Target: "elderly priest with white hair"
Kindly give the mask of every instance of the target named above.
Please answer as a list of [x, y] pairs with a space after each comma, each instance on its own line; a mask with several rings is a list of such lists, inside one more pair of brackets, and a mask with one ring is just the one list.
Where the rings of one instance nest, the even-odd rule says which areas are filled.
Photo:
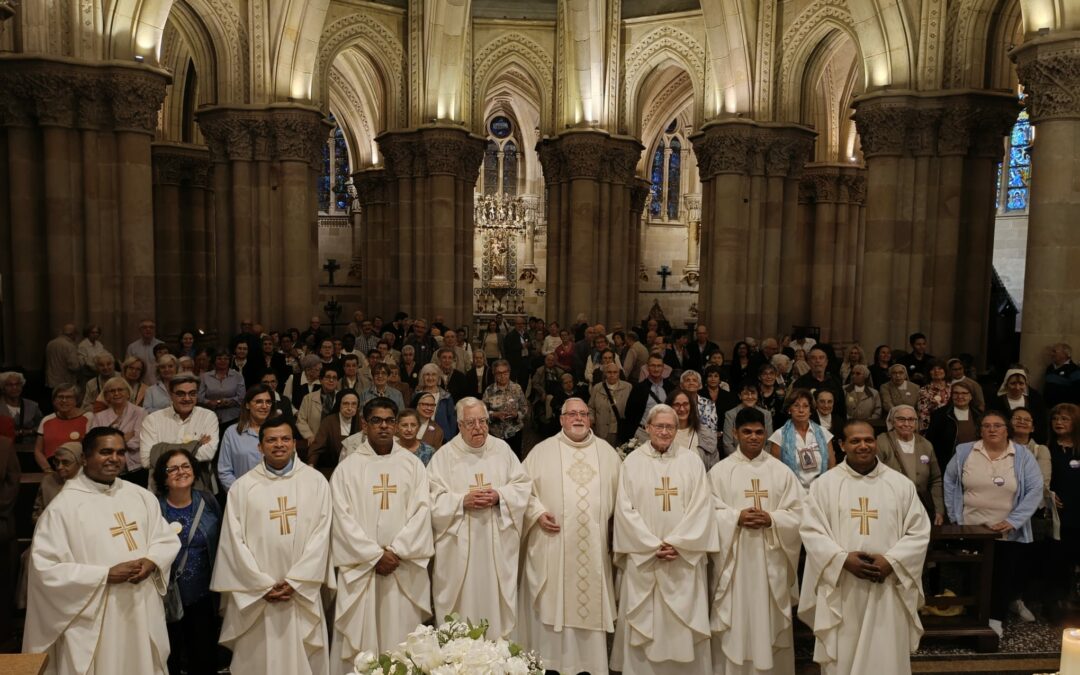
[[714, 524], [712, 496], [704, 465], [696, 451], [674, 443], [679, 422], [673, 407], [657, 403], [644, 418], [649, 441], [628, 455], [621, 473], [614, 519], [614, 554], [622, 572], [616, 628], [610, 667], [627, 675], [712, 675], [709, 604], [707, 592], [707, 555], [718, 550], [718, 535]]
[[455, 613], [474, 622], [489, 620], [488, 638], [495, 639], [508, 637], [516, 623], [519, 554], [525, 514], [533, 484], [507, 443], [488, 434], [488, 411], [483, 401], [467, 396], [457, 403], [456, 410], [460, 433], [436, 452], [427, 467], [431, 489], [431, 505], [435, 552], [432, 577], [435, 614], [440, 620], [448, 614]]
[[583, 672], [599, 675], [608, 674], [607, 635], [613, 631], [616, 611], [610, 548], [610, 524], [615, 504], [622, 461], [614, 449], [591, 431], [589, 407], [581, 398], [568, 398], [560, 411], [561, 432], [534, 447], [522, 464], [533, 481], [533, 494], [525, 520], [526, 535], [517, 636], [522, 644], [541, 653], [547, 669], [571, 675]]
[[85, 464], [82, 473], [68, 482], [38, 520], [31, 548], [27, 608], [23, 652], [49, 654], [46, 673], [58, 675], [113, 675], [123, 673], [165, 675], [170, 648], [162, 598], [167, 588], [171, 565], [180, 548], [180, 540], [162, 516], [158, 499], [145, 489], [117, 478], [126, 464], [127, 447], [123, 433], [107, 426], [89, 431], [83, 441]]

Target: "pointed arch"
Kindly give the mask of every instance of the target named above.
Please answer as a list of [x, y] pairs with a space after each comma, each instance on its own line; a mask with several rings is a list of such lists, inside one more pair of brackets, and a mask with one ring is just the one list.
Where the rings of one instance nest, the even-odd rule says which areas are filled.
[[493, 84], [506, 69], [517, 68], [536, 92], [540, 126], [542, 135], [553, 133], [554, 129], [553, 81], [555, 73], [553, 59], [541, 46], [522, 33], [515, 32], [502, 35], [484, 45], [478, 52], [474, 60], [473, 89], [473, 129], [482, 134], [484, 120], [488, 114], [484, 103], [489, 97]]
[[753, 42], [748, 33], [749, 26], [756, 24], [756, 8], [753, 2], [748, 3], [738, 0], [722, 0], [718, 2], [702, 2], [702, 8], [709, 51], [708, 74], [709, 100], [705, 101], [705, 114], [710, 118], [736, 114], [748, 115], [753, 113], [753, 86], [751, 79], [753, 56], [750, 46]]
[[694, 38], [679, 29], [669, 26], [663, 26], [652, 31], [641, 38], [629, 51], [626, 58], [623, 103], [624, 121], [620, 126], [631, 136], [641, 136], [641, 116], [638, 104], [641, 90], [654, 72], [673, 63], [688, 74], [693, 92], [692, 118], [698, 125], [703, 118], [704, 84], [706, 65], [705, 50]]
[[866, 66], [852, 15], [842, 6], [835, 4], [825, 4], [823, 0], [818, 0], [799, 17], [784, 34], [782, 41], [784, 48], [780, 56], [778, 107], [778, 116], [781, 121], [801, 123], [807, 119], [807, 113], [804, 109], [803, 93], [806, 69], [811, 57], [820, 46], [847, 36], [856, 46], [861, 67]]

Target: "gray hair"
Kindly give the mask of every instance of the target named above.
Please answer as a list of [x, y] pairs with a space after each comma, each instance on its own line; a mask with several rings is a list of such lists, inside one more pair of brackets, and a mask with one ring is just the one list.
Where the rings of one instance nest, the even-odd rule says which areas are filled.
[[852, 374], [859, 373], [869, 378], [870, 374], [869, 368], [865, 364], [860, 363], [855, 365], [851, 369]]
[[898, 412], [902, 410], [908, 410], [911, 414], [917, 418], [918, 416], [917, 412], [914, 407], [906, 404], [900, 404], [891, 408], [886, 418], [886, 426], [888, 430], [892, 430], [894, 428], [895, 418]]
[[16, 371], [9, 371], [0, 373], [0, 384], [4, 384], [13, 377], [18, 380], [21, 386], [25, 386], [26, 382], [26, 378], [23, 374]]
[[455, 406], [455, 412], [460, 424], [464, 417], [465, 409], [478, 407], [484, 410], [484, 417], [488, 417], [488, 410], [486, 404], [481, 400], [472, 396], [466, 397], [457, 402]]
[[199, 379], [194, 374], [185, 372], [186, 373], [179, 373], [170, 380], [168, 388], [170, 393], [178, 386], [182, 384], [194, 384], [199, 385]]
[[322, 362], [318, 356], [314, 354], [307, 354], [301, 360], [301, 364], [303, 371], [316, 366], [321, 366]]
[[122, 384], [130, 398], [132, 391], [130, 384], [122, 377], [116, 376], [107, 380], [102, 387], [102, 392], [103, 394], [105, 389], [109, 389], [115, 386]]
[[678, 419], [677, 413], [675, 411], [671, 406], [663, 403], [659, 403], [652, 407], [646, 416], [645, 421], [646, 424], [652, 424], [656, 416], [660, 414], [669, 414]]
[[113, 363], [115, 368], [116, 359], [111, 353], [107, 352], [102, 352], [94, 357], [94, 363], [97, 365], [104, 363], [107, 361]]
[[788, 372], [792, 363], [792, 359], [785, 354], [778, 353], [772, 356], [770, 362], [779, 372]]
[[696, 370], [688, 369], [683, 371], [679, 378], [680, 384], [684, 383], [689, 379], [697, 379], [699, 386], [702, 382], [701, 376]]
[[78, 391], [77, 386], [71, 383], [60, 383], [52, 390], [52, 399], [55, 400], [60, 393], [70, 392], [77, 395]]
[[171, 354], [163, 354], [157, 361], [157, 368], [161, 369], [161, 366], [171, 363], [171, 364], [179, 368], [179, 359], [175, 356]]
[[429, 373], [433, 373], [441, 379], [442, 375], [442, 371], [440, 367], [433, 363], [429, 363], [422, 366], [419, 372], [418, 378], [419, 377], [421, 386], [423, 386], [423, 377]]
[[510, 363], [505, 359], [500, 358], [494, 361], [492, 365], [492, 371], [494, 372], [495, 369], [502, 367], [506, 367], [507, 369], [511, 369]]
[[[567, 405], [572, 402], [577, 402], [587, 406], [586, 402], [582, 398], [578, 397], [571, 397], [566, 399], [560, 408], [560, 415], [565, 414]], [[590, 419], [592, 418], [592, 413], [591, 408], [589, 411]]]

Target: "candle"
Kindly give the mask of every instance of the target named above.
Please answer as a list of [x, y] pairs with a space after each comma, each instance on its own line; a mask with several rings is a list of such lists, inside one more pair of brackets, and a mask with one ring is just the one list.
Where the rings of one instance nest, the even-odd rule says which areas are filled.
[[1060, 668], [1060, 675], [1080, 675], [1080, 630], [1076, 629], [1064, 629], [1063, 634]]

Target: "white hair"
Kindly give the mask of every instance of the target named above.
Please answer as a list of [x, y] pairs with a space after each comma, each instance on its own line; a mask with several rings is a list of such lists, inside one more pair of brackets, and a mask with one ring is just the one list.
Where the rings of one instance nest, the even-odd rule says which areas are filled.
[[[577, 402], [587, 406], [585, 401], [579, 397], [571, 397], [566, 399], [560, 408], [560, 414], [565, 414], [566, 410], [568, 404], [572, 402]], [[592, 412], [593, 411], [589, 410], [590, 418], [592, 417]]]
[[917, 417], [917, 412], [914, 407], [906, 404], [900, 404], [891, 408], [886, 418], [886, 424], [887, 430], [891, 431], [894, 427], [894, 420], [897, 413], [902, 410], [908, 410], [913, 416]]
[[26, 382], [25, 376], [16, 371], [9, 371], [7, 372], [0, 373], [0, 384], [4, 384], [10, 380], [8, 379], [14, 378], [19, 381], [20, 385], [25, 386]]
[[679, 378], [680, 384], [685, 383], [688, 379], [692, 378], [696, 378], [701, 385], [702, 380], [701, 376], [696, 370], [688, 369], [683, 371]]
[[646, 416], [645, 422], [647, 425], [652, 423], [656, 416], [660, 414], [669, 414], [678, 419], [677, 414], [672, 407], [664, 403], [660, 403], [652, 407]]
[[488, 410], [485, 403], [482, 400], [475, 397], [465, 397], [456, 403], [455, 410], [459, 423], [464, 417], [464, 413], [467, 408], [480, 407], [484, 412], [484, 417], [488, 417]]

